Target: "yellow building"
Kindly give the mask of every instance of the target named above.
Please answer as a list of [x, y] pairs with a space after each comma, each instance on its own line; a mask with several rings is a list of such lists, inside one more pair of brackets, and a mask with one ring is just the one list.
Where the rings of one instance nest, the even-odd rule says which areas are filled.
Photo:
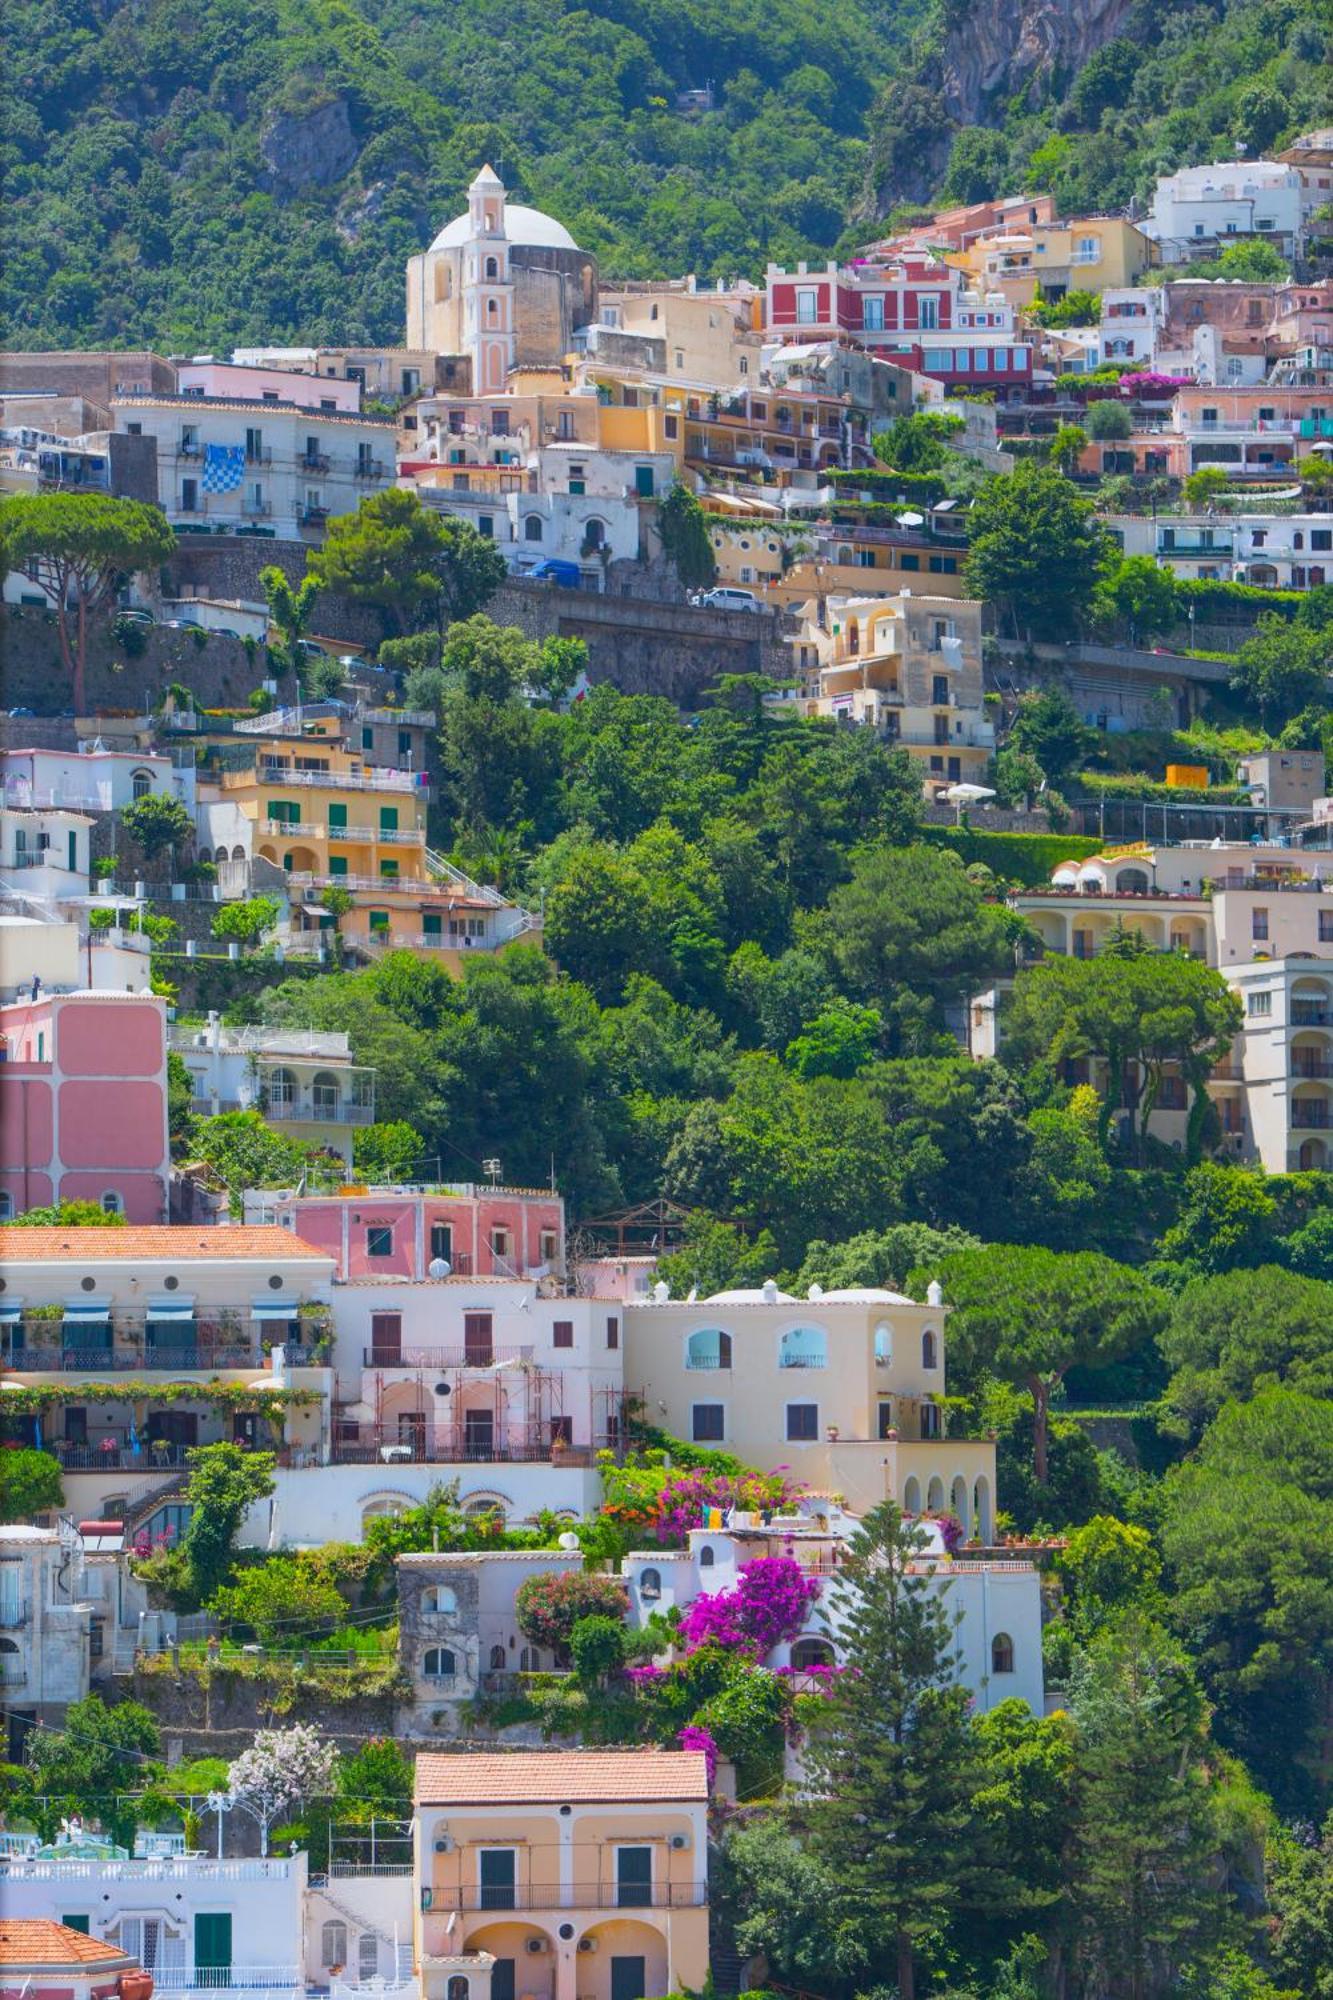
[[1091, 217], [1058, 224], [1005, 227], [978, 237], [963, 250], [944, 253], [948, 263], [967, 272], [980, 291], [1001, 294], [1012, 307], [1030, 306], [1039, 285], [1045, 301], [1054, 303], [1071, 290], [1097, 292], [1137, 285], [1145, 271], [1160, 262], [1160, 247], [1124, 218]]
[[762, 350], [762, 293], [751, 285], [701, 290], [692, 276], [680, 281], [629, 283], [600, 295], [599, 323], [607, 329], [662, 343], [662, 374], [704, 387], [727, 391], [745, 382], [759, 380]]
[[702, 1752], [643, 1750], [552, 1750], [418, 1756], [416, 1764], [414, 1958], [426, 2000], [657, 2000], [669, 1993], [702, 1988], [708, 1972], [707, 1767]]
[[920, 764], [927, 792], [958, 783], [984, 783], [994, 749], [994, 727], [983, 702], [981, 604], [974, 600], [915, 595], [906, 591], [895, 597], [834, 597], [806, 605], [793, 651], [803, 691], [796, 697], [806, 715], [876, 728]]
[[334, 885], [349, 892], [353, 906], [336, 921], [344, 940], [370, 952], [397, 947], [441, 956], [456, 969], [467, 951], [498, 949], [540, 930], [540, 920], [460, 873], [426, 846], [426, 774], [374, 766], [336, 739], [338, 722], [330, 721], [327, 734], [313, 733], [295, 743], [275, 739], [251, 749], [244, 763], [218, 772], [220, 797], [252, 822], [253, 853], [285, 870], [293, 901], [293, 929], [330, 930], [336, 919], [320, 902], [321, 892]]

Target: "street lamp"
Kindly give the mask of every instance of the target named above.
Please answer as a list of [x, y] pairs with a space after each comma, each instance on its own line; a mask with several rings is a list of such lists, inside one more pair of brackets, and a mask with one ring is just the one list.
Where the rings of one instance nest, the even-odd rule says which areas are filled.
[[207, 1809], [217, 1814], [217, 1858], [220, 1862], [223, 1857], [223, 1816], [232, 1809], [235, 1802], [227, 1793], [215, 1791], [207, 1795], [206, 1803]]

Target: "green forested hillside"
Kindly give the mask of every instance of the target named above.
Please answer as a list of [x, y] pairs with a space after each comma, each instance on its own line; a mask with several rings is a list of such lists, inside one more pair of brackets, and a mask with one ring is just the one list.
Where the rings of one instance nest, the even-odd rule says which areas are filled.
[[[1154, 171], [1245, 136], [1253, 150], [1310, 122], [1320, 103], [1326, 0], [1244, 0], [1190, 7], [1159, 5], [1074, 77], [1024, 78], [1020, 101], [1000, 90], [980, 111], [1001, 133], [964, 133], [947, 165], [949, 122], [935, 93], [980, 12], [1004, 42], [1038, 0], [759, 0], [517, 0], [504, 11], [470, 0], [280, 0], [262, 9], [242, 0], [11, 0], [0, 150], [6, 189], [5, 339], [22, 346], [136, 343], [191, 350], [254, 339], [391, 339], [401, 328], [403, 262], [456, 210], [470, 173], [489, 156], [517, 193], [557, 213], [613, 274], [759, 272], [766, 257], [823, 251], [921, 185], [923, 159], [958, 197], [994, 186], [1049, 185], [1096, 206], [1122, 198]], [[713, 111], [679, 111], [677, 93], [712, 86]]]

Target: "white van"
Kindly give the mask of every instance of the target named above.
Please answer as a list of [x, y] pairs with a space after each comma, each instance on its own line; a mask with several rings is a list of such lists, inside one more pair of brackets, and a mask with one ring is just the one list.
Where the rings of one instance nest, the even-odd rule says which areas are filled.
[[759, 613], [761, 607], [759, 601], [753, 592], [745, 589], [727, 586], [719, 586], [701, 593], [695, 601], [702, 607], [727, 611]]

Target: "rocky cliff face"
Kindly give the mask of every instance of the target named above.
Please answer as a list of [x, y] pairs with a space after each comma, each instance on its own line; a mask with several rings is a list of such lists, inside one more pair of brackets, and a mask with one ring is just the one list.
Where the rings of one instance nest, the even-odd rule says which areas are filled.
[[328, 186], [342, 179], [352, 166], [358, 151], [345, 101], [338, 97], [299, 113], [282, 112], [271, 118], [260, 135], [260, 150], [267, 172], [262, 178], [274, 193], [293, 195]]
[[1068, 78], [1107, 42], [1123, 32], [1136, 0], [992, 0], [973, 0], [962, 16], [955, 15], [947, 35], [938, 87], [949, 116], [960, 125], [986, 124], [989, 105], [1057, 71]]

